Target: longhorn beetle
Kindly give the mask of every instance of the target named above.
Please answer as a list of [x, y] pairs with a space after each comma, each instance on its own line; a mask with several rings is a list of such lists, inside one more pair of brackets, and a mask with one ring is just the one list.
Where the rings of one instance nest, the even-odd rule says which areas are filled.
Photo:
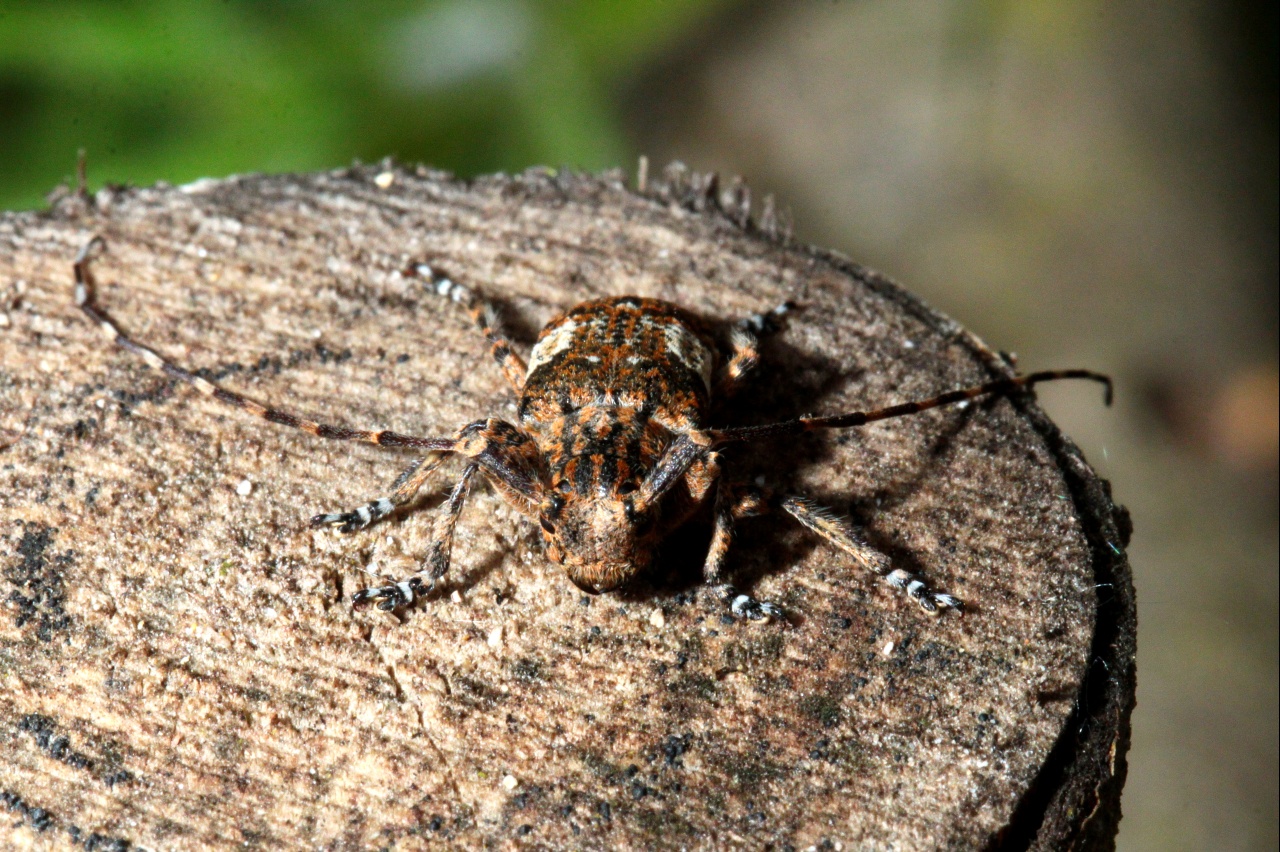
[[384, 611], [406, 606], [430, 592], [447, 571], [456, 524], [475, 475], [482, 474], [511, 506], [539, 524], [546, 554], [581, 590], [595, 594], [615, 589], [651, 568], [658, 543], [704, 508], [710, 505], [714, 532], [703, 568], [703, 580], [736, 617], [764, 621], [784, 618], [781, 608], [743, 593], [726, 581], [725, 564], [735, 521], [780, 508], [930, 612], [963, 606], [956, 597], [932, 590], [924, 580], [890, 564], [846, 520], [802, 497], [770, 495], [759, 489], [726, 483], [721, 472], [721, 449], [736, 444], [795, 435], [812, 430], [849, 428], [989, 395], [1011, 393], [1048, 380], [1079, 378], [1104, 383], [1108, 405], [1113, 391], [1108, 376], [1077, 369], [1030, 373], [872, 410], [796, 419], [756, 426], [710, 428], [706, 422], [712, 398], [733, 393], [758, 361], [758, 336], [776, 326], [790, 304], [736, 323], [722, 347], [709, 325], [672, 303], [629, 295], [580, 303], [543, 327], [526, 365], [496, 326], [496, 312], [469, 289], [425, 264], [410, 268], [433, 292], [462, 306], [479, 328], [519, 401], [517, 423], [487, 417], [467, 424], [449, 437], [421, 437], [384, 430], [356, 430], [313, 421], [263, 405], [213, 384], [127, 337], [96, 305], [90, 257], [106, 243], [96, 236], [81, 249], [74, 263], [75, 303], [112, 340], [170, 376], [194, 386], [199, 392], [263, 419], [329, 439], [414, 448], [424, 454], [397, 478], [390, 494], [349, 511], [316, 515], [311, 527], [334, 526], [345, 533], [363, 529], [410, 502], [447, 458], [460, 455], [466, 464], [446, 500], [421, 571], [391, 584], [360, 590], [352, 596], [355, 607], [373, 602]]

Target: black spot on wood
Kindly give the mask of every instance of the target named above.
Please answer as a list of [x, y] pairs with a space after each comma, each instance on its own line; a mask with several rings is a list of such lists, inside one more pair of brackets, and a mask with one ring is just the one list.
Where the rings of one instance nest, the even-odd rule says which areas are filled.
[[45, 525], [32, 523], [26, 526], [17, 547], [18, 561], [6, 567], [3, 572], [3, 578], [14, 587], [6, 599], [13, 606], [15, 626], [21, 628], [31, 624], [38, 639], [43, 642], [51, 642], [56, 635], [68, 632], [72, 619], [65, 611], [65, 587], [64, 572], [74, 561], [71, 553], [49, 554], [56, 530]]

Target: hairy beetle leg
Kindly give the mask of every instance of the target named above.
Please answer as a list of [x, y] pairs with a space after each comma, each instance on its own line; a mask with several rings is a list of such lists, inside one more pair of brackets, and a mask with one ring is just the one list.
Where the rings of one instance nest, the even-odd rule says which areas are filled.
[[387, 611], [410, 606], [419, 598], [429, 594], [448, 570], [456, 525], [470, 487], [471, 480], [480, 469], [479, 464], [471, 463], [464, 470], [446, 502], [443, 516], [438, 521], [438, 526], [422, 570], [393, 584], [360, 590], [353, 595], [352, 602], [354, 607], [359, 608], [376, 599], [379, 610]]
[[856, 564], [880, 577], [890, 586], [903, 591], [925, 611], [933, 615], [949, 609], [963, 611], [963, 602], [950, 594], [934, 591], [924, 579], [901, 568], [893, 568], [888, 557], [872, 547], [846, 519], [806, 498], [794, 496], [788, 496], [775, 501], [778, 507], [789, 514], [804, 526], [833, 544], [853, 559]]
[[336, 526], [341, 533], [351, 533], [365, 528], [380, 520], [411, 501], [447, 457], [445, 453], [433, 453], [414, 461], [412, 465], [400, 474], [393, 485], [393, 492], [389, 497], [379, 498], [351, 511], [319, 514], [310, 519], [309, 526], [313, 528]]
[[788, 620], [783, 609], [772, 602], [759, 600], [742, 592], [731, 584], [719, 584], [711, 587], [712, 594], [723, 604], [727, 606], [731, 615], [736, 619], [765, 623], [777, 621], [786, 624]]
[[390, 499], [382, 498], [348, 512], [320, 514], [310, 518], [309, 526], [316, 528], [327, 526], [336, 526], [341, 533], [351, 533], [365, 528], [391, 513], [396, 508]]
[[735, 618], [759, 622], [786, 621], [784, 611], [773, 603], [761, 601], [741, 592], [733, 585], [722, 581], [735, 522], [741, 518], [755, 516], [767, 510], [764, 498], [757, 489], [731, 486], [717, 481], [714, 508], [714, 526], [713, 537], [703, 569], [704, 581], [720, 601], [728, 606], [731, 613]]
[[795, 310], [795, 303], [785, 302], [767, 312], [750, 315], [732, 326], [729, 339], [731, 350], [729, 357], [722, 365], [716, 379], [715, 395], [725, 397], [732, 396], [745, 385], [747, 376], [755, 370], [760, 358], [760, 342], [763, 337], [779, 331], [787, 314]]

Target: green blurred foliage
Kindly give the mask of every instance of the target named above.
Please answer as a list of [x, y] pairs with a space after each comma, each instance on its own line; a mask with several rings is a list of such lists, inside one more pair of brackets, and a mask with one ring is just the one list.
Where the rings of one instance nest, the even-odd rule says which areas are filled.
[[541, 164], [595, 169], [633, 163], [635, 153], [621, 130], [620, 94], [639, 70], [722, 9], [729, 0], [391, 0], [376, 3], [286, 0], [136, 0], [132, 2], [0, 2], [0, 210], [40, 206], [51, 187], [72, 177], [77, 149], [87, 150], [90, 185], [186, 181], [247, 171], [305, 171], [394, 156], [471, 175]]

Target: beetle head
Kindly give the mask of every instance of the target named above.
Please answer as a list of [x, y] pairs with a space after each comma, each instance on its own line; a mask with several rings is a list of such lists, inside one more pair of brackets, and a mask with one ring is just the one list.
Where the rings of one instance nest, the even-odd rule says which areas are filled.
[[570, 579], [582, 590], [592, 594], [609, 591], [624, 584], [650, 567], [658, 540], [658, 506], [639, 509], [633, 496], [638, 486], [634, 483], [623, 483], [609, 493], [584, 495], [576, 493], [566, 479], [553, 484], [540, 506], [539, 519], [547, 556], [552, 562], [563, 565]]

